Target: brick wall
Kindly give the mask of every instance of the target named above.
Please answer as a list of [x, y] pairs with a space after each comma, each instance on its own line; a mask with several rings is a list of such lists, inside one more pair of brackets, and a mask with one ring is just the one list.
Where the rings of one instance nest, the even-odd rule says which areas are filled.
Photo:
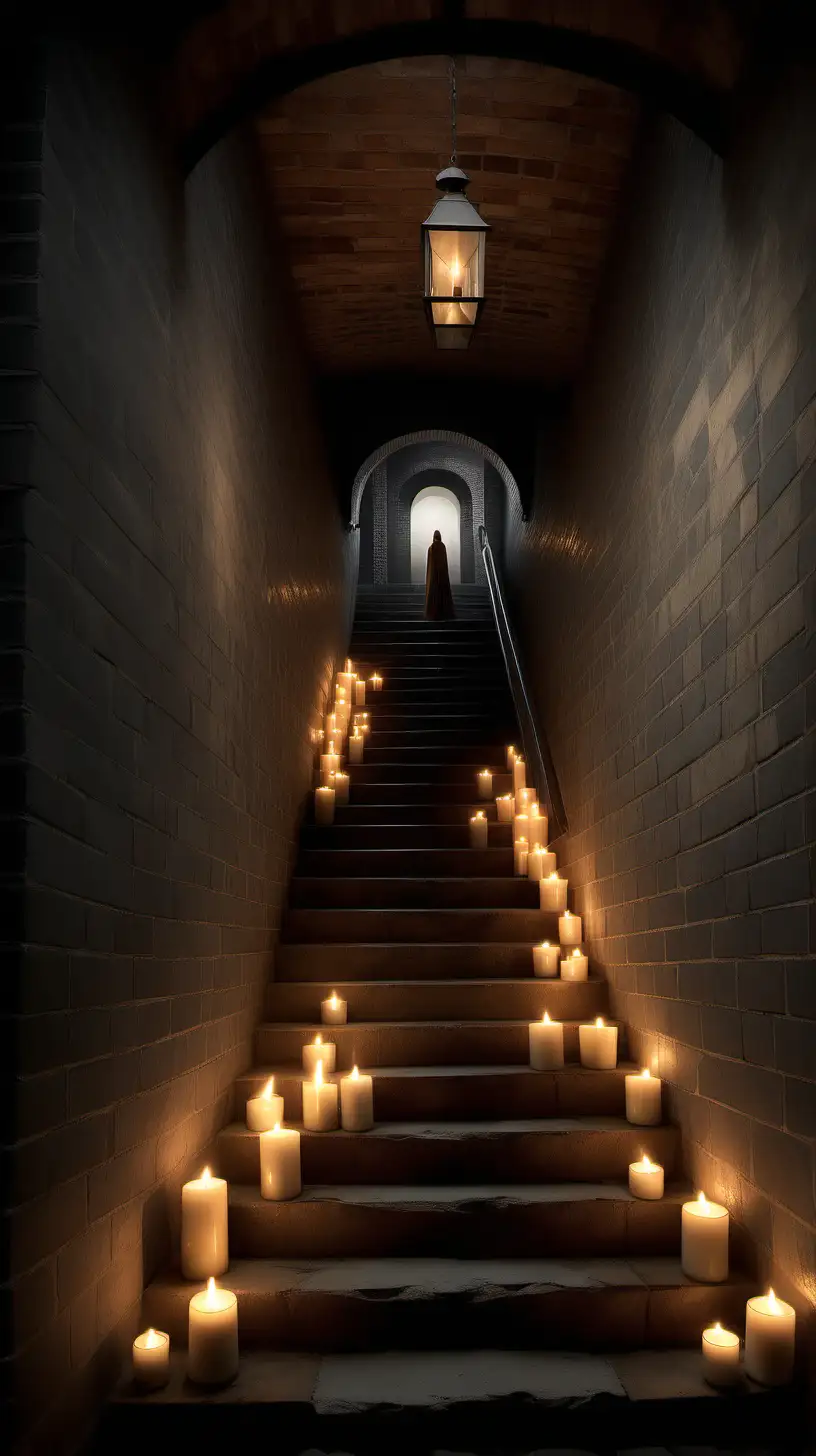
[[634, 165], [631, 198], [607, 278], [589, 363], [568, 421], [541, 458], [532, 520], [511, 522], [508, 558], [526, 654], [569, 815], [571, 833], [559, 847], [595, 962], [612, 981], [616, 1012], [628, 1020], [641, 1056], [659, 1067], [685, 1134], [689, 1167], [696, 1182], [726, 1201], [784, 1285], [816, 1297], [814, 1134], [816, 1123], [816, 986], [814, 904], [814, 552], [816, 548], [816, 195], [811, 182], [816, 110], [813, 76], [791, 72], [777, 90], [751, 95], [725, 165], [675, 122], [654, 123]]
[[353, 562], [322, 457], [271, 231], [260, 207], [251, 137], [235, 136], [213, 151], [184, 185], [143, 101], [153, 83], [123, 78], [112, 63], [62, 48], [49, 57], [38, 306], [43, 370], [35, 400], [21, 386], [17, 413], [31, 443], [30, 487], [24, 500], [27, 598], [23, 689], [28, 767], [24, 953], [16, 1002], [19, 1057], [17, 1143], [4, 1189], [14, 1293], [16, 1364], [22, 1417], [83, 1409], [89, 1392], [103, 1390], [131, 1333], [144, 1277], [169, 1245], [180, 1183], [227, 1112], [230, 1082], [248, 1063], [263, 984], [274, 969], [274, 943], [312, 761], [305, 727], [347, 639]]

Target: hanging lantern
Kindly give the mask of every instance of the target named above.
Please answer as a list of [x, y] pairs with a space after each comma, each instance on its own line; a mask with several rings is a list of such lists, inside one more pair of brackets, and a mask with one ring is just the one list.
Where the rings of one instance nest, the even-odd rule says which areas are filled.
[[424, 301], [438, 348], [466, 349], [483, 306], [486, 233], [490, 228], [464, 194], [469, 178], [456, 163], [456, 98], [455, 65], [451, 62], [452, 164], [437, 175], [436, 184], [443, 194], [422, 226], [424, 265]]

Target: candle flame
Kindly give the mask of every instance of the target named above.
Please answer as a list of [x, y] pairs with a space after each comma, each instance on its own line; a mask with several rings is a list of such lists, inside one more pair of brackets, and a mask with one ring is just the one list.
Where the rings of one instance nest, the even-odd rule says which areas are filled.
[[146, 1333], [145, 1348], [155, 1348], [161, 1344], [161, 1341], [155, 1329], [151, 1327]]
[[314, 1045], [317, 1046], [322, 1045], [322, 1034], [317, 1034], [315, 1038]]
[[600, 1028], [604, 1026], [604, 1022], [602, 1017], [597, 1017], [595, 1023], [596, 1027]]
[[708, 1202], [705, 1195], [703, 1191], [701, 1190], [698, 1195], [698, 1199], [697, 1201], [699, 1206], [704, 1207], [708, 1207]]
[[352, 1080], [359, 1080], [359, 1069], [356, 1064], [353, 1068], [351, 1075]]
[[208, 1307], [216, 1307], [217, 1302], [215, 1298], [216, 1292], [216, 1286], [214, 1277], [208, 1278], [206, 1294]]
[[776, 1297], [773, 1288], [770, 1286], [767, 1298], [772, 1313], [777, 1313], [779, 1308], [779, 1302]]
[[572, 953], [573, 958], [580, 957], [580, 950], [576, 947]]
[[211, 1174], [209, 1166], [205, 1166], [205, 1167], [201, 1175], [201, 1179], [200, 1181], [206, 1184], [212, 1181]]
[[650, 1070], [648, 1068], [644, 1068], [641, 1073], [641, 1078], [645, 1079], [649, 1079], [651, 1076]]
[[721, 1324], [718, 1320], [715, 1324], [714, 1328], [716, 1332], [722, 1333], [722, 1328]]
[[323, 1063], [322, 1059], [318, 1059], [316, 1063], [314, 1077], [314, 1086], [322, 1086], [324, 1081], [323, 1074]]
[[556, 881], [558, 878], [557, 871], [550, 872], [549, 879], [552, 881]]
[[642, 1163], [644, 1171], [651, 1171], [654, 1167], [649, 1158], [648, 1154], [643, 1153]]
[[549, 949], [550, 947], [550, 942], [546, 940], [542, 943], [542, 948], [545, 949]]
[[550, 1024], [550, 1017], [548, 1011], [544, 1011], [542, 1018], [542, 1022]]
[[330, 1002], [332, 1009], [336, 1009], [338, 1000], [337, 996], [336, 991], [332, 991], [330, 999]]
[[275, 1134], [280, 1134], [281, 1130], [281, 1122], [276, 1122], [274, 1129]]
[[268, 1080], [262, 1092], [262, 1097], [266, 1100], [271, 1100], [274, 1093], [274, 1076]]

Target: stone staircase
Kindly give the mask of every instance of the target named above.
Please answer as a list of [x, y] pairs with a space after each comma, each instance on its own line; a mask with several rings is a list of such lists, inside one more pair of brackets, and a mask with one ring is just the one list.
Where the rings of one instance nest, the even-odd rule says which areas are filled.
[[[325, 830], [306, 822], [253, 1069], [236, 1083], [234, 1122], [220, 1133], [211, 1160], [230, 1185], [230, 1273], [221, 1281], [238, 1292], [243, 1369], [235, 1386], [209, 1396], [184, 1384], [183, 1355], [167, 1390], [138, 1399], [125, 1389], [102, 1428], [122, 1449], [145, 1441], [274, 1433], [276, 1449], [406, 1450], [525, 1450], [561, 1444], [607, 1450], [679, 1440], [735, 1444], [742, 1424], [754, 1445], [779, 1419], [780, 1393], [714, 1394], [699, 1376], [699, 1332], [713, 1319], [739, 1325], [753, 1283], [736, 1271], [725, 1286], [694, 1285], [679, 1271], [680, 1207], [685, 1195], [675, 1128], [636, 1129], [624, 1119], [625, 1031], [615, 1072], [587, 1071], [577, 1063], [577, 1023], [608, 1012], [607, 985], [595, 974], [585, 983], [533, 980], [531, 944], [558, 935], [557, 919], [538, 910], [538, 885], [514, 877], [510, 826], [476, 798], [476, 771], [492, 766], [495, 795], [511, 790], [503, 748], [518, 733], [487, 594], [458, 588], [456, 622], [425, 624], [420, 593], [408, 589], [359, 593], [351, 655], [386, 674], [384, 691], [369, 698], [372, 728], [364, 766], [353, 768], [351, 801]], [[319, 1001], [334, 989], [349, 1002], [349, 1025], [332, 1029], [341, 1072], [356, 1064], [374, 1073], [376, 1127], [369, 1133], [302, 1134], [304, 1195], [293, 1203], [267, 1203], [258, 1194], [258, 1141], [242, 1122], [246, 1097], [273, 1073], [291, 1124], [301, 1119], [301, 1046], [319, 1031]], [[190, 1287], [171, 1270], [144, 1292], [144, 1322], [169, 1330], [177, 1352], [185, 1343]], [[528, 1024], [546, 1009], [566, 1026], [566, 1068], [536, 1073], [528, 1066]], [[666, 1167], [667, 1193], [662, 1202], [638, 1202], [627, 1191], [627, 1166], [645, 1150]], [[467, 821], [476, 807], [488, 808], [489, 849], [469, 849]]]

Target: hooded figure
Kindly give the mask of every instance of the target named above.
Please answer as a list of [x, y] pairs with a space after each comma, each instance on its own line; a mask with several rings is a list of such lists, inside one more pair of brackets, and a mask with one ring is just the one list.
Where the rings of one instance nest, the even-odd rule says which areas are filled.
[[425, 618], [431, 620], [453, 619], [455, 615], [448, 568], [446, 547], [442, 541], [440, 531], [436, 530], [427, 556]]

